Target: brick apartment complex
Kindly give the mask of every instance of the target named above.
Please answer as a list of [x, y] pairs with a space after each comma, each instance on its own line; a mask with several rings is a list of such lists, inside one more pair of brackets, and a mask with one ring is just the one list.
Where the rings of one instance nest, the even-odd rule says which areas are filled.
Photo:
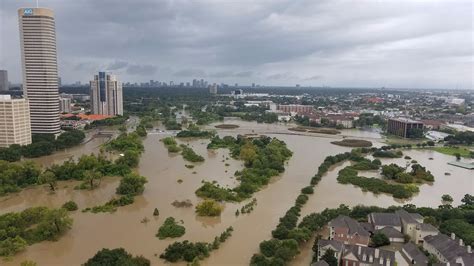
[[419, 121], [416, 121], [405, 118], [397, 118], [395, 119], [390, 119], [388, 120], [387, 131], [388, 133], [401, 137], [406, 138], [410, 137], [411, 131], [413, 129], [423, 129], [423, 123]]
[[300, 105], [293, 104], [289, 105], [279, 105], [277, 106], [277, 110], [288, 113], [313, 113], [314, 111], [314, 107], [310, 105]]

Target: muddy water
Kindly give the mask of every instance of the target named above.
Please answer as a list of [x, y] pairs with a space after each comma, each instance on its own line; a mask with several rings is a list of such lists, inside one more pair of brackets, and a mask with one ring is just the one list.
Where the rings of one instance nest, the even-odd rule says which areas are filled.
[[[343, 152], [350, 149], [330, 144], [333, 140], [342, 137], [317, 134], [289, 134], [284, 125], [269, 125], [238, 121], [225, 122], [239, 124], [240, 128], [232, 130], [218, 130], [221, 136], [251, 133], [263, 133], [285, 141], [294, 154], [288, 163], [285, 173], [273, 179], [269, 185], [256, 194], [257, 204], [252, 213], [236, 217], [234, 212], [244, 204], [227, 203], [220, 218], [204, 218], [195, 216], [194, 208], [175, 208], [170, 204], [175, 200], [189, 199], [195, 205], [199, 200], [194, 193], [203, 180], [217, 180], [221, 185], [235, 186], [236, 182], [232, 177], [233, 173], [243, 167], [241, 162], [229, 158], [227, 150], [207, 151], [207, 140], [187, 140], [182, 142], [190, 145], [198, 153], [207, 158], [204, 163], [197, 164], [193, 170], [183, 166], [190, 163], [185, 162], [180, 155], [170, 155], [159, 140], [167, 135], [151, 133], [144, 141], [145, 149], [137, 171], [148, 178], [144, 194], [137, 198], [133, 205], [122, 207], [114, 214], [94, 214], [77, 212], [73, 214], [74, 222], [73, 228], [57, 242], [44, 242], [28, 247], [26, 251], [15, 257], [5, 265], [17, 265], [25, 259], [36, 261], [40, 265], [80, 265], [102, 248], [122, 247], [134, 254], [140, 254], [150, 259], [153, 265], [164, 265], [164, 261], [156, 257], [171, 243], [177, 240], [210, 241], [229, 226], [234, 228], [233, 236], [208, 258], [203, 261], [201, 265], [247, 265], [252, 254], [258, 251], [258, 243], [271, 237], [270, 233], [286, 210], [292, 205], [301, 188], [309, 183], [310, 178], [327, 155]], [[397, 202], [391, 196], [366, 193], [350, 185], [339, 185], [336, 180], [336, 174], [345, 164], [337, 166], [323, 178], [303, 210], [303, 215], [329, 207], [336, 207], [342, 203], [352, 206], [358, 204], [374, 204], [382, 206], [412, 202], [419, 205], [438, 206], [441, 194], [450, 193], [457, 203], [465, 193], [473, 193], [473, 182], [469, 171], [446, 165], [451, 157], [428, 151], [410, 151], [406, 153], [433, 172], [437, 181], [432, 185], [424, 184], [419, 194], [409, 201]], [[50, 194], [45, 187], [36, 187], [0, 199], [0, 212], [18, 211], [30, 206], [47, 206], [56, 207], [68, 200], [75, 200], [81, 209], [104, 203], [112, 197], [118, 184], [118, 178], [106, 178], [100, 188], [93, 191], [78, 191], [72, 189], [77, 182], [62, 182], [58, 193]], [[183, 237], [171, 240], [160, 240], [155, 237], [158, 228], [168, 215], [184, 222], [186, 233]], [[292, 264], [297, 265], [308, 265], [311, 256], [310, 243]], [[343, 132], [344, 135], [363, 137], [364, 132], [348, 130]], [[155, 207], [159, 209], [161, 215], [156, 218], [151, 215]], [[90, 151], [79, 150], [67, 155], [72, 156]], [[367, 137], [374, 141], [378, 136], [368, 132]], [[139, 221], [147, 217], [151, 220], [145, 224]], [[403, 158], [384, 162], [396, 161], [404, 165]], [[42, 163], [47, 164], [51, 162], [41, 157]], [[451, 177], [443, 174], [447, 171], [451, 172]], [[178, 184], [177, 179], [182, 179], [184, 183]]]

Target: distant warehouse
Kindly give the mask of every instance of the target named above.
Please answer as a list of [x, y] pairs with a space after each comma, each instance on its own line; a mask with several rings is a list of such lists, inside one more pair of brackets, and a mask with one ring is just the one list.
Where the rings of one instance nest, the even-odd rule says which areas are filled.
[[423, 136], [423, 123], [419, 121], [415, 121], [410, 119], [404, 118], [392, 118], [388, 120], [387, 131], [390, 135], [391, 134], [405, 138], [419, 138]]

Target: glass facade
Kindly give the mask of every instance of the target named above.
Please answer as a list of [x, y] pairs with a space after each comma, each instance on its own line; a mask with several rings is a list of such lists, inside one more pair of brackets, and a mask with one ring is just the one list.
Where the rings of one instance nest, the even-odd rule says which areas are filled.
[[104, 102], [106, 101], [106, 76], [105, 72], [99, 72], [99, 101]]

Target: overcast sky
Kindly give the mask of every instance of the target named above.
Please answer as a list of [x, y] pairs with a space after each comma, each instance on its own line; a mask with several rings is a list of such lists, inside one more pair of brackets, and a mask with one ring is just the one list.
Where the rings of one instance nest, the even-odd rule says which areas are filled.
[[[186, 82], [198, 77], [214, 82], [236, 83], [243, 84], [290, 85], [380, 87], [473, 88], [473, 1], [467, 0], [425, 1], [405, 0], [357, 0], [351, 1], [325, 0], [222, 0], [218, 1], [176, 0], [40, 0], [40, 6], [54, 9], [56, 19], [59, 73], [64, 83], [90, 80], [96, 71], [105, 70], [118, 74], [121, 81], [137, 82], [151, 80]], [[21, 77], [19, 37], [17, 8], [35, 6], [35, 0], [0, 0], [0, 69], [8, 69], [11, 82], [19, 82]]]

